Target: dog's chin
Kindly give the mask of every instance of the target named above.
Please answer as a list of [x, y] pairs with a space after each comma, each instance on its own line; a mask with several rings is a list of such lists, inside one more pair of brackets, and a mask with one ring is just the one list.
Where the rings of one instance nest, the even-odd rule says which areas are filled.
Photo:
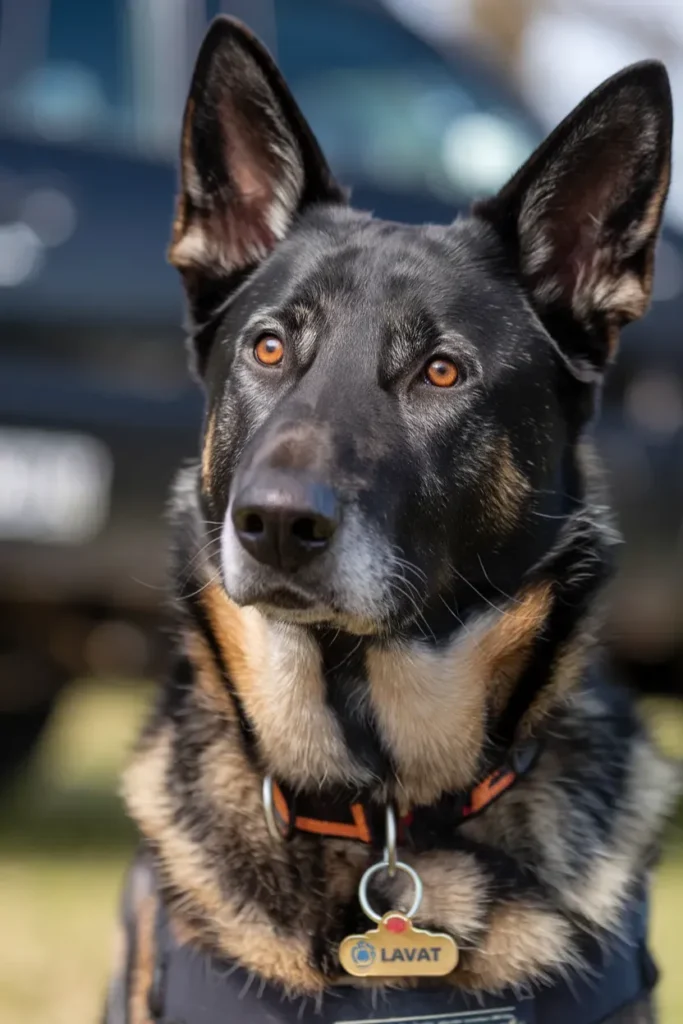
[[329, 627], [341, 630], [347, 633], [360, 636], [376, 635], [382, 631], [380, 624], [355, 616], [339, 612], [320, 606], [300, 610], [287, 608], [269, 603], [259, 602], [256, 606], [267, 619], [274, 622], [285, 624], [318, 627]]
[[239, 606], [254, 606], [270, 621], [282, 624], [331, 627], [358, 635], [374, 635], [386, 632], [387, 622], [342, 608], [329, 600], [288, 581], [270, 585], [242, 585], [227, 589], [228, 595]]

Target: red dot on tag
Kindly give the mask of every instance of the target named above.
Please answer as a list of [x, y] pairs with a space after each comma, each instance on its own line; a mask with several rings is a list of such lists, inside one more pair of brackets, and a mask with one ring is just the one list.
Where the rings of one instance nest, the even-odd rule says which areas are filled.
[[407, 927], [407, 922], [402, 917], [396, 916], [391, 916], [386, 919], [385, 926], [390, 932], [397, 933], [403, 932]]

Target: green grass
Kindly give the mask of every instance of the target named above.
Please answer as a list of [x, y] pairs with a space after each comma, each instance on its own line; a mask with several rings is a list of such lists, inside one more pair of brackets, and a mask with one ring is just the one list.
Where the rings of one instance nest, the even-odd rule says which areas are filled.
[[[113, 942], [117, 897], [122, 874], [134, 840], [115, 793], [115, 781], [139, 722], [148, 693], [143, 687], [83, 685], [68, 691], [29, 776], [23, 780], [4, 809], [0, 839], [0, 1021], [7, 1024], [92, 1024], [98, 1020]], [[662, 1024], [683, 1023], [683, 822], [670, 828], [654, 894], [652, 939], [654, 951], [663, 975], [659, 991]], [[656, 702], [647, 706], [659, 739], [671, 754], [683, 755], [683, 706]]]
[[27, 854], [11, 853], [0, 855], [0, 874], [2, 878], [2, 932], [0, 936], [0, 1020], [9, 1024], [84, 1024], [97, 1021], [103, 998], [107, 965], [111, 950], [116, 899], [123, 863], [121, 855], [109, 857], [75, 852], [67, 857], [33, 851]]
[[683, 930], [683, 858], [679, 851], [671, 850], [658, 871], [654, 894], [651, 937], [653, 951], [662, 975], [661, 982], [658, 988], [658, 1000], [662, 1024], [679, 1024], [683, 1019], [683, 959], [681, 937]]
[[117, 686], [99, 687], [82, 685], [67, 691], [30, 772], [21, 780], [3, 809], [0, 839], [0, 1021], [7, 1024], [92, 1024], [99, 1019], [113, 943], [118, 894], [125, 865], [134, 844], [134, 833], [117, 798], [115, 782], [137, 729], [149, 691], [144, 687]]

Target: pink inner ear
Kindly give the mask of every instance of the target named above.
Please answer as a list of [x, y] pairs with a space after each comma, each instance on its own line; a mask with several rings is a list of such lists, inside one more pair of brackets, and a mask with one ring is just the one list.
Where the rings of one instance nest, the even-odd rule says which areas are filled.
[[257, 165], [237, 160], [232, 167], [233, 179], [238, 195], [224, 213], [223, 235], [228, 259], [238, 266], [263, 257], [274, 248], [277, 240], [272, 221], [274, 202], [274, 192], [271, 182], [265, 174], [260, 173]]
[[256, 173], [256, 168], [247, 163], [237, 160], [233, 168], [233, 179], [244, 202], [262, 208], [266, 210], [272, 201], [272, 191], [268, 179], [261, 175]]
[[527, 218], [527, 266], [540, 295], [546, 299], [558, 298], [563, 294], [570, 304], [591, 301], [587, 296], [580, 297], [576, 292], [595, 286], [601, 274], [609, 270], [610, 259], [605, 232], [605, 225], [610, 216], [626, 197], [619, 185], [620, 179], [629, 177], [621, 173], [629, 163], [629, 155], [623, 152], [616, 139], [612, 147], [594, 138], [585, 140], [580, 160], [571, 167], [564, 166], [553, 181], [551, 196], [543, 186], [536, 195], [530, 194], [527, 210], [521, 215]]
[[587, 145], [582, 165], [577, 171], [567, 173], [557, 182], [555, 195], [550, 199], [542, 218], [549, 224], [551, 236], [555, 241], [558, 254], [566, 257], [575, 252], [579, 257], [596, 244], [603, 229], [605, 221], [623, 197], [614, 194], [617, 162], [612, 154], [606, 161], [603, 154], [594, 154], [591, 147]]
[[229, 103], [224, 102], [223, 124], [231, 124], [231, 130], [225, 140], [225, 168], [230, 184], [230, 195], [222, 213], [222, 234], [228, 260], [238, 266], [264, 257], [274, 246], [277, 240], [274, 213], [276, 198], [274, 175], [276, 171], [265, 139], [256, 135], [253, 129]]

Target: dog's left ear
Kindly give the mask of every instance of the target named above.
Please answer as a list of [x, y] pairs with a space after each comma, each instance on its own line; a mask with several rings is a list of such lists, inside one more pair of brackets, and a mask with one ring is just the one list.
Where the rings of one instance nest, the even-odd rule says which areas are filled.
[[555, 337], [578, 376], [592, 377], [603, 370], [616, 345], [619, 327], [645, 313], [650, 298], [655, 244], [669, 183], [672, 122], [671, 95], [667, 73], [661, 62], [649, 61], [626, 68], [595, 90], [561, 123], [496, 197], [475, 204], [474, 213], [492, 224], [500, 234], [549, 332]]
[[203, 310], [225, 295], [264, 259], [286, 233], [298, 212], [312, 202], [344, 202], [344, 194], [335, 181], [312, 133], [270, 55], [248, 29], [235, 19], [219, 16], [210, 27], [198, 57], [185, 110], [181, 149], [181, 187], [169, 256], [183, 276], [194, 319], [201, 321]]

